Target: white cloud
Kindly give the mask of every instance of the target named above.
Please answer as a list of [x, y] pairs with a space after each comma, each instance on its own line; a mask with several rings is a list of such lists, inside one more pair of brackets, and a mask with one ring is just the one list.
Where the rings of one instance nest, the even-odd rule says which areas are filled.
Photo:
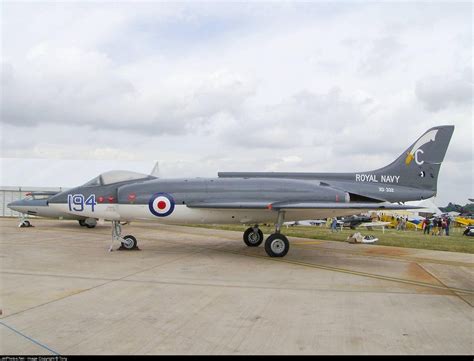
[[466, 73], [466, 77], [443, 76], [435, 76], [423, 78], [417, 81], [415, 91], [418, 98], [423, 104], [428, 111], [436, 112], [453, 105], [456, 106], [465, 106], [472, 107], [473, 103], [473, 90], [472, 73], [469, 78]]
[[[410, 4], [324, 4], [320, 3], [194, 4], [145, 3], [2, 3], [1, 105], [2, 156], [15, 159], [46, 158], [60, 162], [65, 159], [87, 162], [98, 160], [162, 161], [162, 171], [169, 176], [212, 176], [220, 170], [349, 171], [380, 167], [394, 159], [426, 129], [438, 124], [455, 124], [456, 128], [446, 159], [447, 164], [467, 165], [472, 159], [472, 4]], [[471, 194], [467, 186], [454, 187], [457, 172], [441, 170], [439, 199], [462, 202]], [[17, 173], [9, 172], [8, 183], [21, 182]], [[472, 170], [466, 178], [472, 182]]]

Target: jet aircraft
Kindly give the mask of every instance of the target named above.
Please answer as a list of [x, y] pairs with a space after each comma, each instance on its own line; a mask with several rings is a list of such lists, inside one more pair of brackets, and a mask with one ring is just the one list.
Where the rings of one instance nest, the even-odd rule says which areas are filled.
[[72, 214], [55, 209], [48, 206], [47, 202], [49, 198], [60, 192], [48, 191], [39, 191], [37, 192], [30, 192], [25, 195], [25, 198], [7, 204], [7, 207], [21, 214], [20, 219], [19, 227], [28, 227], [32, 226], [30, 221], [26, 217], [30, 215], [49, 218], [58, 218], [72, 220], [77, 220], [81, 226], [86, 226], [89, 228], [93, 228], [96, 226], [97, 220], [93, 218], [89, 218], [79, 215]]
[[[72, 220], [77, 220], [81, 227], [94, 228], [97, 224], [98, 219], [95, 217], [87, 217], [83, 215], [64, 212], [56, 208], [49, 206], [48, 201], [49, 198], [59, 193], [54, 191], [37, 191], [27, 193], [25, 198], [7, 204], [7, 207], [22, 214], [20, 218], [20, 222], [19, 227], [27, 227], [31, 226], [30, 221], [26, 219], [26, 215], [31, 215], [48, 218], [58, 218]], [[123, 177], [122, 182], [130, 183], [135, 181], [135, 179], [145, 179], [149, 180], [158, 178], [159, 174], [159, 162], [156, 162], [150, 174], [150, 175], [126, 171], [122, 176]], [[110, 178], [112, 174], [116, 174], [116, 170], [110, 172], [104, 173], [104, 177]]]
[[222, 224], [236, 223], [253, 225], [242, 234], [245, 244], [250, 247], [259, 246], [265, 239], [258, 225], [271, 222], [275, 224], [275, 232], [267, 237], [265, 241], [265, 250], [270, 257], [284, 257], [289, 249], [288, 239], [280, 231], [283, 221], [345, 216], [372, 210], [399, 210], [420, 208], [402, 204], [406, 201], [426, 199], [436, 195], [438, 174], [454, 129], [452, 125], [432, 127], [388, 166], [371, 171], [344, 173], [233, 172], [219, 172], [218, 178], [172, 179], [135, 179], [133, 183], [124, 182], [127, 173], [103, 174], [82, 186], [57, 194], [48, 200], [50, 206], [68, 213], [112, 221], [112, 248], [114, 241], [121, 242], [122, 248], [133, 249], [137, 247], [137, 239], [131, 235], [122, 236], [120, 222], [144, 220], [175, 224], [197, 223]]

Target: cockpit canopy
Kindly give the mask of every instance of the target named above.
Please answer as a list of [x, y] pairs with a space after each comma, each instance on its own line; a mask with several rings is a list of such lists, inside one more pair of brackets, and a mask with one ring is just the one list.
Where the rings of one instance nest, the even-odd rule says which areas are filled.
[[150, 176], [148, 175], [136, 172], [120, 170], [115, 170], [111, 171], [105, 172], [94, 178], [83, 185], [84, 186], [103, 186], [121, 182], [150, 178]]

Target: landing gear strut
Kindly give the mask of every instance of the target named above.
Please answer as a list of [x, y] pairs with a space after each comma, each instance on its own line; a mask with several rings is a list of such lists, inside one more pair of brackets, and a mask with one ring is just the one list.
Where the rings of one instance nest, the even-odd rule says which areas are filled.
[[19, 223], [18, 227], [22, 228], [27, 227], [33, 227], [33, 226], [27, 218], [27, 216], [26, 215], [22, 213], [19, 218]]
[[279, 210], [277, 220], [275, 226], [275, 233], [270, 235], [265, 241], [265, 250], [267, 254], [271, 257], [284, 257], [288, 253], [289, 249], [289, 242], [286, 236], [280, 233], [281, 226], [284, 221], [285, 212]]
[[263, 242], [264, 238], [263, 233], [258, 227], [258, 225], [254, 225], [256, 226], [248, 228], [244, 233], [243, 238], [243, 239], [246, 245], [250, 247], [257, 247]]
[[118, 221], [112, 221], [112, 241], [109, 250], [109, 252], [113, 250], [113, 245], [114, 241], [118, 241], [121, 242], [121, 246], [120, 246], [119, 250], [135, 250], [139, 249], [137, 246], [137, 240], [134, 236], [130, 235], [127, 235], [123, 237], [121, 236], [121, 232], [122, 228], [120, 222]]

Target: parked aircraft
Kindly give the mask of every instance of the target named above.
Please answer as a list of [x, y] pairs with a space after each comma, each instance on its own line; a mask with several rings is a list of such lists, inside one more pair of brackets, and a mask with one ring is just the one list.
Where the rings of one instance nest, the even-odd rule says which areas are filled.
[[[27, 227], [31, 226], [31, 222], [25, 216], [30, 215], [48, 218], [57, 218], [69, 220], [78, 220], [79, 225], [89, 228], [94, 228], [97, 223], [97, 217], [89, 217], [79, 214], [74, 214], [62, 211], [56, 208], [50, 207], [48, 203], [49, 198], [59, 193], [54, 191], [39, 191], [37, 192], [31, 192], [27, 193], [25, 198], [9, 203], [7, 207], [22, 214], [20, 218], [20, 227]], [[156, 179], [159, 175], [159, 163], [156, 162], [150, 174], [150, 175], [126, 171], [123, 175], [123, 183], [130, 183], [135, 181], [135, 179]], [[104, 176], [108, 179], [113, 178], [114, 171], [104, 173]]]
[[357, 216], [358, 215], [354, 215], [349, 217], [344, 217], [342, 221], [344, 227], [348, 227], [352, 229], [354, 229], [359, 225], [363, 223], [371, 222], [372, 221], [371, 217], [361, 215]]
[[327, 221], [325, 220], [297, 220], [299, 221], [285, 222], [282, 224], [288, 227], [289, 226], [321, 226], [327, 223]]
[[281, 226], [285, 220], [290, 221], [351, 215], [372, 210], [398, 210], [418, 208], [401, 204], [406, 201], [425, 199], [436, 195], [438, 174], [455, 126], [438, 126], [428, 130], [393, 162], [382, 168], [371, 171], [350, 173], [290, 173], [256, 172], [230, 172], [218, 173], [218, 178], [174, 179], [138, 179], [131, 183], [124, 182], [122, 175], [117, 173], [112, 176], [104, 174], [81, 186], [53, 196], [49, 201], [50, 206], [65, 212], [112, 221], [112, 248], [114, 240], [121, 242], [123, 249], [135, 249], [138, 241], [131, 235], [121, 236], [120, 221], [147, 220], [168, 223], [227, 223], [253, 224], [244, 233], [243, 238], [246, 245], [250, 247], [260, 246], [264, 239], [263, 234], [257, 225], [274, 221], [276, 231], [265, 239], [265, 250], [270, 257], [284, 257], [289, 249], [288, 239], [280, 232]]
[[58, 218], [70, 220], [77, 220], [81, 226], [86, 226], [89, 228], [95, 227], [97, 222], [95, 218], [90, 218], [80, 215], [72, 214], [55, 209], [48, 206], [47, 202], [49, 198], [61, 192], [47, 191], [41, 191], [37, 192], [30, 192], [25, 195], [25, 198], [9, 203], [7, 207], [21, 214], [20, 219], [19, 227], [31, 227], [31, 222], [26, 218], [29, 215], [51, 218]]

